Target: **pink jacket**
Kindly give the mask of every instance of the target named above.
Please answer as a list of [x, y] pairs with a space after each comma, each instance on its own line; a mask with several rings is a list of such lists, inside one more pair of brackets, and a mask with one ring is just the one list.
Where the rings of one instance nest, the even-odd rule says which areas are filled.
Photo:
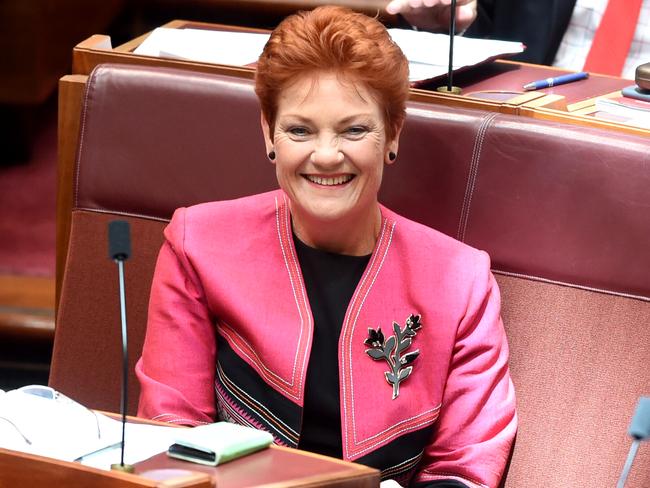
[[[515, 399], [508, 369], [508, 347], [500, 315], [500, 298], [487, 255], [431, 229], [408, 220], [382, 207], [383, 225], [375, 250], [347, 309], [339, 342], [340, 400], [344, 458], [381, 468], [383, 478], [394, 478], [403, 483], [455, 478], [471, 487], [496, 487], [501, 477], [516, 429]], [[143, 354], [135, 369], [141, 384], [139, 416], [190, 425], [224, 419], [269, 430], [279, 444], [298, 446], [313, 322], [293, 243], [288, 200], [281, 190], [232, 201], [214, 202], [177, 210], [165, 232], [166, 241], [160, 252], [151, 293], [147, 331]], [[371, 359], [369, 330], [380, 327], [387, 345], [391, 337], [401, 333], [403, 351], [391, 354], [394, 366], [383, 358]], [[420, 316], [421, 327], [414, 335], [404, 334], [409, 316]], [[387, 380], [403, 377], [398, 389]], [[416, 360], [403, 356], [418, 349]]]

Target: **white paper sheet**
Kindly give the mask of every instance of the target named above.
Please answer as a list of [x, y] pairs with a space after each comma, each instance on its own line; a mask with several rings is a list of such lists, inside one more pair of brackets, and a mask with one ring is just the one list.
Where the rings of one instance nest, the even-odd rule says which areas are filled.
[[147, 37], [143, 43], [134, 50], [134, 54], [182, 59], [203, 62], [241, 66], [256, 62], [263, 50], [264, 46], [269, 38], [269, 34], [192, 29], [157, 28]]
[[[394, 41], [402, 50], [409, 61], [409, 80], [413, 82], [430, 79], [447, 74], [449, 58], [449, 36], [444, 34], [436, 34], [427, 32], [401, 29], [389, 29], [388, 31]], [[478, 64], [491, 59], [523, 52], [524, 48], [523, 44], [519, 42], [479, 39], [456, 36], [454, 40], [454, 50], [453, 69], [456, 70]]]
[[[269, 36], [268, 34], [191, 29], [156, 28], [134, 52], [136, 54], [239, 66], [247, 65], [257, 61]], [[402, 29], [388, 29], [389, 34], [400, 47], [409, 61], [410, 81], [421, 81], [445, 75], [448, 69], [449, 35]], [[454, 42], [454, 70], [478, 64], [491, 59], [523, 52], [524, 46], [519, 42], [478, 39], [456, 36]]]
[[92, 411], [62, 395], [57, 395], [57, 399], [50, 399], [16, 390], [12, 390], [0, 396], [0, 447], [67, 461], [72, 461], [84, 454], [116, 443], [121, 437], [121, 431], [114, 428], [112, 419]]

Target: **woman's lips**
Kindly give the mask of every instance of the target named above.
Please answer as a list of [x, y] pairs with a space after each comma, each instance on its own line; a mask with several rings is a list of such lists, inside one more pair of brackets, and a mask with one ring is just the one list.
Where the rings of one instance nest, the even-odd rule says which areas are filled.
[[350, 174], [330, 176], [318, 175], [312, 175], [306, 174], [302, 176], [309, 181], [315, 184], [322, 186], [335, 186], [342, 185], [349, 182], [353, 179], [355, 175]]

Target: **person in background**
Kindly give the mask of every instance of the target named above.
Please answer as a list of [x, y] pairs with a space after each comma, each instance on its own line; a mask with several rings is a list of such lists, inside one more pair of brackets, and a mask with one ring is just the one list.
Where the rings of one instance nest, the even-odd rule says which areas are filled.
[[[464, 31], [468, 37], [482, 37], [523, 42], [528, 48], [513, 59], [529, 63], [552, 65], [575, 71], [588, 71], [633, 79], [636, 67], [650, 61], [650, 0], [491, 0], [467, 1], [457, 0], [458, 31]], [[451, 0], [393, 0], [385, 7], [388, 13], [401, 15], [412, 25], [423, 29], [442, 32], [447, 30]], [[622, 54], [614, 53], [615, 46]]]
[[[450, 20], [451, 4], [451, 0], [392, 0], [386, 7], [387, 13], [394, 15], [400, 15], [411, 25], [420, 29], [427, 30], [433, 32], [448, 32], [448, 28]], [[464, 32], [475, 20], [477, 16], [477, 0], [457, 0], [456, 23], [457, 32]]]
[[398, 215], [377, 202], [384, 167], [396, 163], [409, 89], [407, 60], [378, 20], [331, 5], [287, 17], [273, 32], [258, 61], [255, 88], [261, 104], [261, 125], [268, 158], [275, 168], [280, 190], [231, 201], [213, 202], [177, 210], [167, 228], [153, 278], [144, 350], [135, 370], [141, 384], [139, 416], [191, 426], [223, 420], [263, 429], [273, 434], [275, 442], [380, 468], [383, 479], [406, 486], [447, 487], [497, 487], [503, 474], [516, 430], [515, 397], [508, 366], [508, 346], [500, 314], [500, 297], [487, 254]]

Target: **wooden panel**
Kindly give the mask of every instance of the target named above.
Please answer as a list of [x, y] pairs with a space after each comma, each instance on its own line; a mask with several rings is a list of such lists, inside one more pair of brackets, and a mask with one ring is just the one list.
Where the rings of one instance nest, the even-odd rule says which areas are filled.
[[79, 135], [80, 117], [84, 91], [87, 76], [79, 75], [66, 75], [59, 81], [58, 144], [57, 190], [56, 243], [56, 305], [58, 303], [64, 268], [70, 229], [70, 222], [73, 194], [73, 178], [77, 144]]
[[49, 278], [26, 277], [22, 276], [0, 275], [0, 334], [23, 338], [33, 338], [51, 341], [54, 333], [54, 294], [55, 284], [53, 279]]

